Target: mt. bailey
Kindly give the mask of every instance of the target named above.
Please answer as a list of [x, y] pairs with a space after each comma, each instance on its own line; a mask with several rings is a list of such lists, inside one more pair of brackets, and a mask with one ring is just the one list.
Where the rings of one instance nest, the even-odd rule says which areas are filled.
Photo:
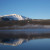
[[30, 19], [26, 17], [21, 15], [11, 14], [12, 15], [8, 15], [0, 16], [1, 21], [2, 20], [25, 20]]

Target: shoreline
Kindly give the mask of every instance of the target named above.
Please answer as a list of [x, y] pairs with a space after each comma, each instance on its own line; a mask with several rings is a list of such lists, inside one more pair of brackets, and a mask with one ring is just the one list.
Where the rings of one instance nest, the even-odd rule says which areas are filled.
[[28, 25], [20, 26], [16, 25], [10, 26], [0, 27], [0, 30], [4, 30], [15, 29], [30, 29], [41, 28], [50, 28], [50, 25], [39, 25], [27, 24]]

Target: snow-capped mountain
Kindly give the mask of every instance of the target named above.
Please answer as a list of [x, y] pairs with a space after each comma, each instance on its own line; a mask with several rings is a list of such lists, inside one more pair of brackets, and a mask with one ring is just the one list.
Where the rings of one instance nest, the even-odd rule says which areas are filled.
[[12, 15], [8, 15], [0, 16], [1, 18], [2, 16], [2, 20], [25, 20], [30, 19], [26, 17], [21, 15], [11, 14]]

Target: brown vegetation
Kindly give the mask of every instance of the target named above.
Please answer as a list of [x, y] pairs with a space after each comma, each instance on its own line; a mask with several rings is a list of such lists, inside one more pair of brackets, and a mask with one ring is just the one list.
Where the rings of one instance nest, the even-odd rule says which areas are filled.
[[50, 25], [50, 20], [21, 20], [19, 21], [0, 21], [0, 27], [7, 26], [17, 25], [22, 26], [28, 24], [32, 24], [36, 25], [34, 24], [41, 25]]

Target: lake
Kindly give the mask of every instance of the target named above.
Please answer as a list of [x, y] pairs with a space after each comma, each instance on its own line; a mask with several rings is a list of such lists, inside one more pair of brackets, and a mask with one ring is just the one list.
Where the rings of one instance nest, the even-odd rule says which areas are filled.
[[50, 29], [46, 28], [48, 29], [42, 28], [44, 29], [38, 28], [36, 29], [21, 29], [15, 30], [17, 29], [13, 30], [0, 30], [0, 50], [50, 50]]

